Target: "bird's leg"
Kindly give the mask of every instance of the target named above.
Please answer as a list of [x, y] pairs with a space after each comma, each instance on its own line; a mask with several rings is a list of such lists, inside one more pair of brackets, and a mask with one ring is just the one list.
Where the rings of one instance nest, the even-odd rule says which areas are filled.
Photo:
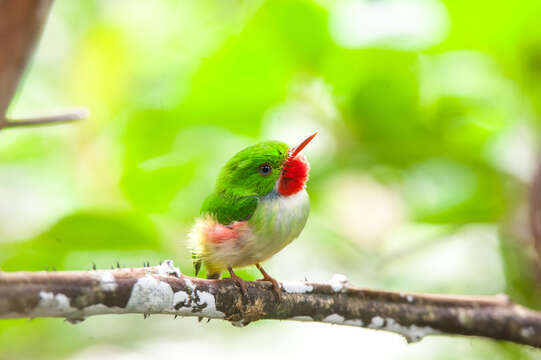
[[256, 266], [263, 276], [263, 278], [258, 280], [259, 281], [268, 281], [272, 283], [273, 289], [278, 301], [280, 301], [281, 297], [281, 290], [277, 280], [270, 276], [262, 267], [258, 262]]
[[247, 294], [246, 281], [245, 281], [237, 275], [234, 272], [231, 266], [226, 269], [229, 271], [231, 279], [235, 281], [240, 288], [243, 295], [247, 297]]

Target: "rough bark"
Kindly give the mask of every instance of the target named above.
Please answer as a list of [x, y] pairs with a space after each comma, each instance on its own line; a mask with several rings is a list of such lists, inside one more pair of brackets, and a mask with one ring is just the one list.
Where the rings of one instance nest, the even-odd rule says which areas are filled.
[[146, 315], [155, 314], [166, 314], [228, 320], [238, 327], [262, 319], [309, 321], [355, 326], [391, 331], [404, 335], [408, 341], [415, 342], [427, 335], [438, 334], [473, 335], [541, 347], [541, 313], [513, 304], [504, 294], [491, 297], [401, 293], [363, 289], [352, 286], [343, 275], [336, 275], [327, 283], [281, 282], [281, 302], [277, 301], [270, 282], [249, 282], [247, 286], [248, 294], [244, 298], [235, 282], [228, 280], [207, 280], [182, 275], [169, 259], [159, 266], [153, 267], [106, 270], [51, 272], [30, 272], [0, 273], [0, 318], [61, 317], [75, 323], [93, 315], [138, 313]]

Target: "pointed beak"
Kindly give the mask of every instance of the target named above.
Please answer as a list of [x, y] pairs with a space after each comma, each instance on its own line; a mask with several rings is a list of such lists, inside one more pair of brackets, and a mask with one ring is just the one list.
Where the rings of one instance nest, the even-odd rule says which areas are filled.
[[304, 140], [298, 145], [290, 150], [290, 154], [288, 155], [288, 159], [292, 159], [296, 157], [306, 146], [318, 133], [318, 131], [315, 132]]

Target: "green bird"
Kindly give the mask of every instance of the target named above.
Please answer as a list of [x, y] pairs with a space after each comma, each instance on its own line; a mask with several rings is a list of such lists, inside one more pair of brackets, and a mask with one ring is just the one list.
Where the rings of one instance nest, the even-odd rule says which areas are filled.
[[189, 234], [190, 247], [193, 255], [196, 277], [203, 263], [207, 270], [207, 278], [219, 279], [223, 271], [227, 270], [233, 280], [237, 282], [243, 294], [247, 294], [245, 281], [235, 274], [234, 268], [256, 265], [263, 276], [263, 280], [270, 281], [279, 300], [281, 291], [276, 280], [267, 274], [260, 264], [274, 255], [299, 236], [306, 224], [310, 207], [308, 194], [305, 189], [308, 178], [309, 164], [301, 151], [317, 134], [316, 132], [301, 142], [298, 146], [291, 148], [285, 143], [277, 141], [267, 141], [245, 148], [233, 156], [220, 171], [213, 192], [203, 201], [200, 215]]

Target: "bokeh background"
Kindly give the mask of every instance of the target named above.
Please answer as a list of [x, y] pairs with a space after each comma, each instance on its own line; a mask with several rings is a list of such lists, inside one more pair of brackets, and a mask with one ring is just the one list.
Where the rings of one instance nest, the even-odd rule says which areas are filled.
[[[0, 267], [2, 271], [59, 269], [89, 270], [93, 262], [102, 269], [118, 262], [125, 267], [172, 258], [185, 274], [193, 274], [185, 237], [221, 165], [240, 148], [262, 140], [275, 139], [294, 144], [318, 128], [321, 134], [306, 150], [312, 169], [308, 189], [313, 203], [310, 219], [300, 238], [266, 264], [267, 271], [280, 280], [326, 281], [335, 273], [345, 273], [354, 285], [392, 290], [472, 294], [508, 294], [515, 302], [541, 309], [540, 271], [526, 225], [527, 186], [536, 168], [541, 120], [541, 2], [528, 0], [506, 1], [427, 0], [381, 1], [236, 0], [80, 1], [57, 0], [33, 61], [10, 112], [12, 116], [29, 116], [77, 105], [87, 106], [92, 116], [80, 123], [42, 128], [8, 129], [0, 133]], [[234, 356], [239, 359], [322, 358], [345, 356], [373, 359], [541, 359], [541, 352], [529, 348], [483, 339], [434, 335], [410, 346], [399, 336], [378, 331], [321, 324], [262, 321], [239, 330], [224, 322], [198, 323], [195, 318], [176, 319], [164, 316], [101, 316], [73, 325], [59, 319], [9, 320], [0, 321], [0, 359], [130, 359]], [[246, 279], [256, 279], [257, 271], [248, 267], [240, 272]]]

